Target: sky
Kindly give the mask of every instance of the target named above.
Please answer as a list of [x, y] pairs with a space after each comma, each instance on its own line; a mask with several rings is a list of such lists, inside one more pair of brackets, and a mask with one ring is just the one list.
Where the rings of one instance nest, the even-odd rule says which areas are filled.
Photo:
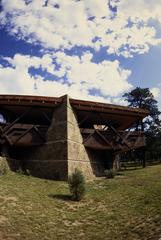
[[11, 94], [53, 96], [58, 97], [67, 94], [73, 98], [124, 105], [125, 102], [122, 96], [125, 92], [128, 92], [137, 87], [149, 88], [158, 102], [159, 107], [161, 111], [161, 0], [50, 0], [0, 0], [0, 94]]

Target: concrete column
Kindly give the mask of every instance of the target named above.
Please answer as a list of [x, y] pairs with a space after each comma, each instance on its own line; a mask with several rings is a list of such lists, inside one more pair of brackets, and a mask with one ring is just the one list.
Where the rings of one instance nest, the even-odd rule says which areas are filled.
[[66, 96], [67, 108], [67, 142], [68, 162], [68, 175], [69, 175], [77, 168], [82, 171], [86, 179], [91, 179], [94, 177], [93, 170], [93, 166], [92, 158], [90, 152], [85, 148], [83, 144], [83, 140], [78, 123], [76, 114], [74, 110], [70, 104], [70, 101], [68, 96]]

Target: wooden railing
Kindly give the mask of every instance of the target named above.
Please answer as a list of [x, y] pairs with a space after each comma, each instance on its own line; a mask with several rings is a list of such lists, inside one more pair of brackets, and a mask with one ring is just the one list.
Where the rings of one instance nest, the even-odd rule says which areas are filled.
[[39, 125], [25, 124], [16, 123], [14, 124], [1, 124], [0, 129], [0, 144], [4, 144], [7, 143], [12, 146], [12, 145], [17, 146], [30, 146], [39, 145], [43, 144], [46, 140], [45, 138], [48, 127], [48, 126]]
[[133, 131], [135, 132], [129, 131], [119, 131], [116, 133], [109, 131], [94, 129], [81, 129], [81, 131], [83, 138], [83, 143], [86, 147], [96, 149], [106, 149], [118, 151], [126, 151], [131, 150], [145, 146], [145, 137], [143, 132]]

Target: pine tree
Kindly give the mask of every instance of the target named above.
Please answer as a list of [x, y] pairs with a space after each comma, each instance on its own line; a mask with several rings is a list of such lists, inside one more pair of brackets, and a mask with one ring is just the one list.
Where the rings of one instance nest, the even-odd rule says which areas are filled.
[[123, 96], [128, 103], [129, 103], [128, 106], [132, 107], [141, 108], [149, 111], [149, 117], [148, 117], [144, 120], [146, 121], [138, 122], [136, 126], [136, 130], [148, 131], [152, 131], [154, 132], [159, 125], [160, 127], [161, 122], [160, 121], [159, 116], [161, 112], [158, 109], [157, 102], [154, 98], [153, 94], [150, 92], [149, 88], [140, 88], [138, 87], [128, 93], [125, 93]]
[[[144, 119], [143, 121], [138, 121], [135, 126], [135, 129], [138, 130], [145, 131], [146, 136], [147, 140], [147, 145], [145, 149], [144, 150], [148, 149], [148, 151], [149, 151], [152, 145], [151, 144], [153, 141], [153, 146], [155, 146], [155, 142], [157, 138], [158, 133], [161, 123], [159, 117], [161, 113], [158, 109], [157, 101], [156, 100], [153, 95], [150, 91], [149, 88], [140, 88], [138, 87], [128, 93], [125, 93], [123, 96], [128, 103], [128, 106], [132, 107], [141, 108], [149, 111], [149, 116]], [[145, 155], [142, 154], [143, 162], [143, 167], [145, 167], [146, 163]]]

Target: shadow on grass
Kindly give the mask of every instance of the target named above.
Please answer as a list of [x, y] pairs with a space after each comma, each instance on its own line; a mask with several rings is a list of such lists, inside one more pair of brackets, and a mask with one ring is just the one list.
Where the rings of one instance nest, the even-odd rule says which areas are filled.
[[124, 174], [121, 170], [121, 172], [116, 172], [115, 175], [118, 176], [124, 176]]
[[55, 199], [61, 200], [64, 201], [72, 201], [72, 199], [71, 195], [63, 194], [49, 194], [48, 197]]
[[123, 172], [130, 171], [134, 171], [144, 169], [141, 167], [125, 167], [127, 168], [123, 168], [119, 171]]

